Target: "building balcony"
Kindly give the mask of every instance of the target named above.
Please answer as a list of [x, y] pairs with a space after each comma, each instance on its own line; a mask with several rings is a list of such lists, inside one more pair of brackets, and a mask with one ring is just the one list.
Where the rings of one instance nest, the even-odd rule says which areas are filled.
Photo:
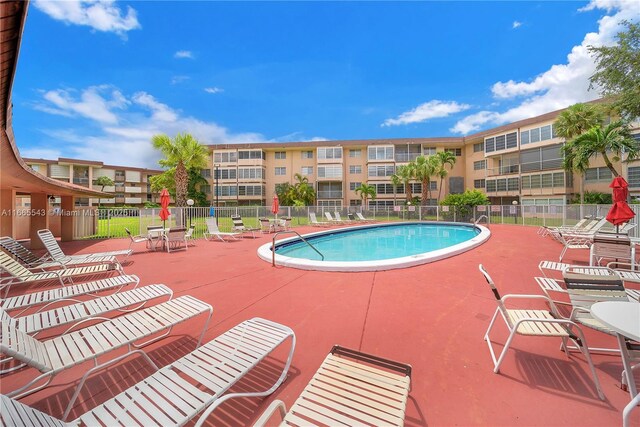
[[123, 175], [116, 175], [114, 181], [117, 182], [125, 182], [125, 176]]
[[[418, 154], [396, 153], [394, 157], [396, 162], [401, 163], [407, 163], [413, 161], [418, 157], [421, 155], [419, 154]], [[370, 161], [374, 161], [376, 160], [372, 160]]]
[[316, 195], [318, 199], [342, 199], [343, 197], [343, 192], [341, 191], [318, 191], [317, 190]]
[[87, 178], [80, 178], [74, 177], [73, 179], [73, 183], [79, 185], [87, 187], [89, 187], [89, 179]]
[[490, 168], [486, 169], [486, 176], [492, 176], [505, 175], [518, 174], [520, 171], [520, 165], [512, 165], [502, 166], [494, 168]]

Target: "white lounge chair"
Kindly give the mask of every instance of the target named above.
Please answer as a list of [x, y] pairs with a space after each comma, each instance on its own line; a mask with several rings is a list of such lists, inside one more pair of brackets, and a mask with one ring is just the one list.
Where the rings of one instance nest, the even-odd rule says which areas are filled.
[[596, 220], [592, 220], [593, 217], [591, 215], [587, 215], [575, 224], [571, 226], [560, 226], [556, 227], [542, 226], [538, 229], [538, 233], [544, 237], [549, 234], [553, 232], [559, 231], [566, 232], [575, 231], [586, 230], [587, 224], [591, 223], [594, 225], [602, 218], [597, 218]]
[[[498, 305], [485, 334], [484, 339], [487, 343], [494, 366], [494, 372], [499, 373], [500, 367], [511, 344], [516, 335], [547, 337], [559, 337], [562, 341], [561, 349], [569, 356], [568, 341], [572, 341], [583, 354], [589, 365], [598, 395], [604, 401], [604, 396], [589, 351], [584, 335], [579, 325], [572, 321], [562, 318], [558, 313], [553, 301], [545, 295], [509, 295], [501, 296], [491, 278], [482, 265], [478, 265], [480, 270], [490, 287]], [[509, 332], [509, 336], [500, 354], [497, 358], [491, 343], [490, 333], [499, 314], [502, 318]], [[511, 299], [526, 299], [543, 301], [550, 307], [550, 311], [530, 309], [507, 309], [505, 303]]]
[[320, 222], [318, 221], [315, 213], [314, 212], [310, 212], [309, 215], [310, 220], [310, 224], [313, 226], [317, 226], [324, 227], [329, 225], [329, 223], [325, 222]]
[[411, 366], [335, 345], [318, 370], [288, 412], [284, 403], [279, 400], [273, 401], [253, 426], [265, 426], [277, 409], [282, 419], [281, 426], [330, 425], [350, 426], [375, 425], [403, 426], [411, 379]]
[[74, 323], [73, 328], [81, 321], [91, 320], [106, 313], [116, 311], [127, 312], [137, 310], [152, 300], [164, 298], [171, 300], [174, 292], [166, 286], [161, 284], [153, 284], [114, 294], [72, 304], [45, 311], [39, 311], [18, 317], [10, 316], [15, 322], [16, 328], [33, 336], [45, 330]]
[[[84, 362], [92, 361], [95, 365], [85, 372], [69, 404], [70, 408], [88, 376], [97, 370], [120, 361], [138, 352], [153, 366], [155, 365], [141, 349], [131, 350], [134, 346], [138, 348], [157, 341], [171, 333], [173, 327], [199, 315], [207, 314], [207, 319], [197, 345], [199, 345], [210, 320], [213, 311], [210, 305], [190, 296], [182, 296], [169, 301], [112, 319], [44, 341], [40, 341], [17, 328], [15, 320], [10, 318], [4, 311], [0, 311], [2, 334], [0, 338], [0, 352], [39, 371], [41, 374], [8, 394], [6, 388], [2, 391], [9, 396], [18, 398], [28, 395], [46, 387], [58, 373]], [[99, 363], [98, 358], [112, 351], [124, 347], [128, 347], [128, 352], [105, 362]], [[137, 342], [150, 336], [155, 336], [142, 343]], [[45, 380], [47, 381], [33, 388], [33, 386]]]
[[141, 235], [133, 236], [133, 235], [129, 229], [125, 227], [125, 231], [128, 236], [130, 239], [129, 250], [133, 250], [132, 245], [141, 243], [145, 243], [145, 248], [149, 249], [151, 245], [151, 240], [148, 235], [146, 236]]
[[85, 254], [67, 255], [63, 252], [53, 234], [48, 229], [38, 230], [37, 233], [44, 246], [52, 260], [65, 262], [63, 261], [70, 258], [73, 259], [78, 259], [103, 256], [123, 256], [127, 257], [132, 254], [132, 249], [95, 253]]
[[117, 272], [122, 273], [122, 268], [119, 263], [105, 264], [95, 264], [86, 266], [49, 271], [37, 272], [33, 272], [28, 269], [4, 252], [0, 250], [0, 270], [4, 270], [9, 275], [0, 279], [0, 290], [6, 288], [5, 296], [12, 285], [19, 284], [24, 284], [45, 281], [58, 281], [62, 286], [67, 281], [73, 283], [73, 278]]
[[346, 223], [350, 223], [353, 222], [349, 219], [347, 220], [343, 220], [341, 217], [340, 213], [336, 211], [337, 212], [334, 212], [335, 221], [338, 222]]
[[237, 236], [241, 235], [241, 233], [235, 232], [221, 232], [217, 226], [215, 218], [207, 218], [206, 221], [208, 231], [204, 232], [204, 236], [206, 240], [212, 240], [214, 237], [224, 242], [228, 241], [224, 238], [228, 237], [234, 240], [238, 240]]
[[232, 231], [236, 231], [242, 233], [250, 233], [252, 238], [256, 238], [255, 233], [256, 231], [260, 231], [262, 229], [255, 227], [249, 227], [245, 226], [241, 217], [239, 216], [232, 216], [231, 219], [233, 223]]
[[0, 238], [0, 248], [12, 256], [26, 267], [30, 269], [38, 269], [43, 270], [64, 268], [90, 264], [111, 263], [117, 263], [116, 257], [110, 256], [104, 256], [79, 259], [70, 259], [62, 261], [50, 261], [48, 256], [40, 257], [36, 255], [13, 238], [7, 236]]
[[591, 243], [591, 238], [587, 236], [582, 236], [580, 237], [576, 235], [566, 236], [561, 233], [558, 233], [557, 238], [559, 242], [564, 246], [561, 252], [559, 258], [560, 263], [561, 262], [568, 249], [590, 249]]
[[[286, 378], [295, 347], [295, 335], [290, 328], [264, 319], [254, 318], [240, 324], [171, 364], [158, 370], [150, 376], [109, 400], [82, 415], [74, 421], [67, 423], [32, 408], [4, 395], [0, 395], [0, 418], [3, 424], [19, 427], [30, 427], [34, 425], [69, 426], [88, 425], [167, 426], [182, 426], [200, 414], [195, 427], [201, 426], [217, 406], [230, 399], [240, 397], [261, 397], [273, 393]], [[289, 338], [292, 345], [281, 375], [268, 390], [255, 392], [241, 392], [225, 394], [228, 390]], [[66, 419], [70, 411], [68, 408], [62, 419]]]
[[376, 221], [372, 219], [368, 219], [363, 216], [362, 213], [358, 212], [355, 213], [355, 214], [358, 219], [365, 222], [371, 222]]
[[6, 311], [21, 310], [18, 314], [29, 308], [62, 300], [83, 296], [97, 297], [98, 293], [112, 290], [116, 292], [120, 291], [125, 286], [134, 284], [134, 289], [139, 285], [139, 278], [134, 275], [120, 275], [104, 279], [72, 285], [59, 287], [31, 293], [13, 296], [0, 299], [0, 308]]

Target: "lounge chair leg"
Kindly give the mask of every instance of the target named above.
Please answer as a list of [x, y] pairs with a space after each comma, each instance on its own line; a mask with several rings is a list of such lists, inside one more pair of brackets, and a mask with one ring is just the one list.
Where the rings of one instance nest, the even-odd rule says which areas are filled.
[[640, 405], [640, 394], [639, 394], [635, 396], [635, 397], [623, 410], [623, 427], [630, 427], [630, 415], [632, 411], [636, 406]]
[[579, 329], [574, 330], [578, 335], [580, 342], [572, 339], [581, 350], [582, 353], [585, 357], [589, 365], [594, 381], [597, 393], [600, 399], [604, 401], [605, 399], [604, 393], [602, 392], [599, 380], [592, 360], [588, 348], [583, 332]]

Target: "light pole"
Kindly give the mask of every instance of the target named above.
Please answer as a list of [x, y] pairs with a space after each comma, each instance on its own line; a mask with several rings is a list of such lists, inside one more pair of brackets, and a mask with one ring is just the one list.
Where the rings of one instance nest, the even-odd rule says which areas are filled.
[[192, 212], [191, 208], [192, 208], [194, 204], [194, 200], [192, 199], [188, 199], [186, 202], [189, 207], [189, 213], [188, 211], [189, 219], [189, 227], [191, 227], [192, 221]]
[[215, 183], [216, 187], [215, 196], [215, 206], [216, 204], [215, 211], [216, 225], [218, 225], [219, 207], [219, 170], [220, 164], [214, 164], [215, 171], [214, 172]]
[[517, 223], [517, 209], [518, 201], [514, 200], [515, 201], [512, 201], [514, 217], [514, 224]]
[[407, 202], [407, 219], [410, 220], [410, 212], [411, 202]]

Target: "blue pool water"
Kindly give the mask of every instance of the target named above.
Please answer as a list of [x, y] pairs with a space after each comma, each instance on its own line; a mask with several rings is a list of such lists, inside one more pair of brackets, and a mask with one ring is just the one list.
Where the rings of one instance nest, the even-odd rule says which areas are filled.
[[[480, 233], [479, 229], [470, 226], [426, 223], [412, 223], [353, 229], [337, 230], [328, 234], [317, 236], [306, 237], [307, 241], [317, 248], [325, 256], [324, 261], [371, 261], [397, 258], [421, 254], [448, 247], [470, 240]], [[313, 260], [321, 260], [320, 256], [305, 243], [298, 239], [292, 242], [276, 246], [276, 254], [296, 258], [301, 258]]]

